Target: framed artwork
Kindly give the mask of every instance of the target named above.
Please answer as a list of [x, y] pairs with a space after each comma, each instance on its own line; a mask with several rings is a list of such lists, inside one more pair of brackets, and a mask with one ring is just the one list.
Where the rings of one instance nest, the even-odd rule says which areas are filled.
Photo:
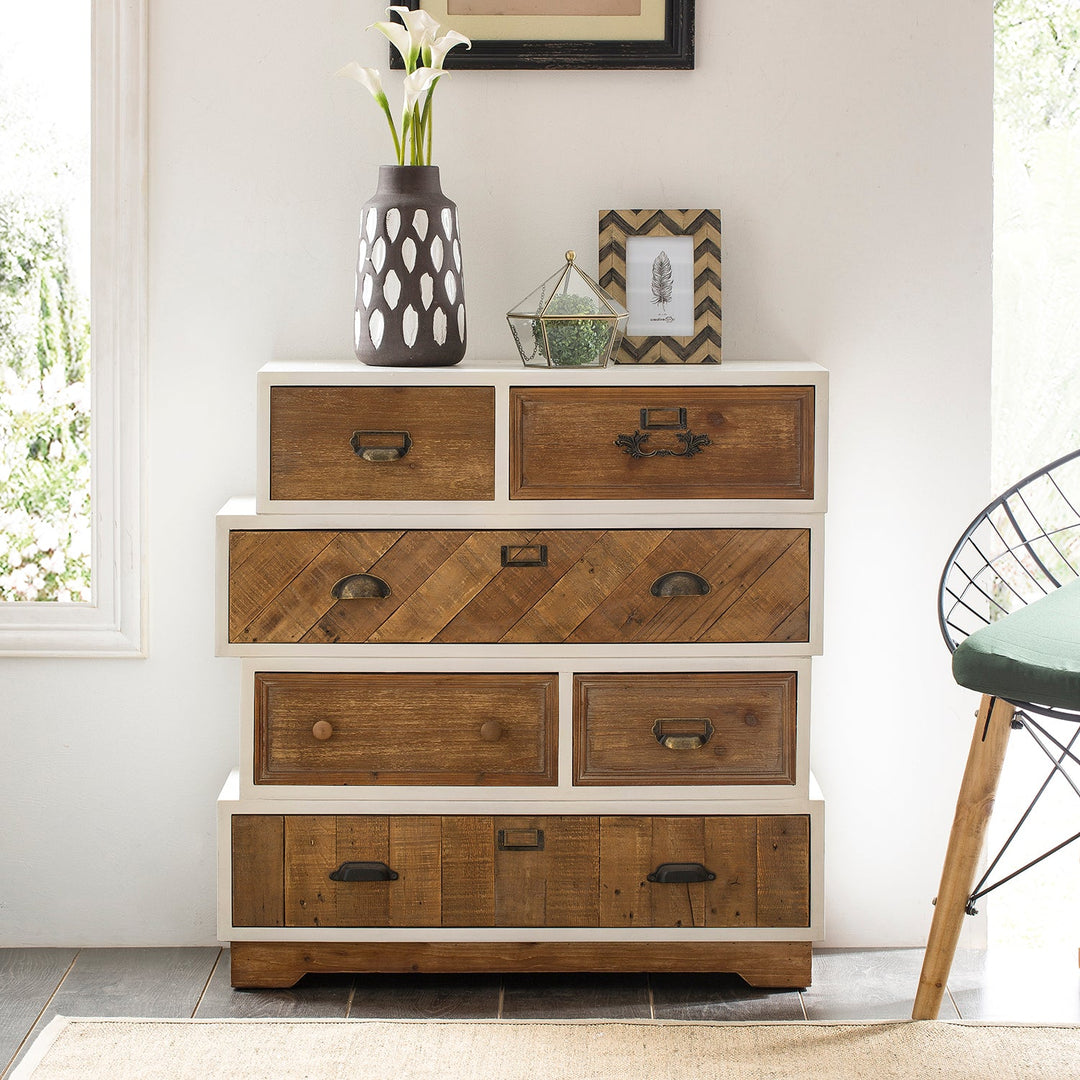
[[[447, 69], [510, 69], [633, 68], [692, 69], [694, 65], [694, 0], [402, 0], [410, 10], [424, 9], [443, 25], [463, 33], [472, 40], [472, 49], [453, 49], [444, 61]], [[395, 49], [391, 48], [391, 67], [403, 66]]]
[[601, 210], [599, 218], [599, 284], [614, 298], [624, 304], [630, 312], [624, 341], [615, 360], [619, 363], [721, 363], [721, 219], [719, 210], [640, 210]]

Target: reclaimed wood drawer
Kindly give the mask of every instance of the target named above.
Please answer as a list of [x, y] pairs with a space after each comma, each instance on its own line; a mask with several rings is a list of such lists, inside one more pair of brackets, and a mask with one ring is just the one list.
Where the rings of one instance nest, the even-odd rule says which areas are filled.
[[809, 815], [703, 816], [602, 817], [600, 834], [601, 926], [725, 927], [748, 926], [803, 927], [809, 925], [810, 851]]
[[486, 926], [491, 927], [803, 927], [809, 925], [809, 815], [718, 816], [240, 815], [232, 817], [232, 913], [235, 926], [332, 927]]
[[462, 530], [233, 530], [229, 535], [228, 640], [235, 643], [500, 643], [809, 642], [810, 529], [738, 528], [732, 529]]
[[583, 674], [574, 676], [574, 784], [581, 785], [655, 784], [795, 784], [796, 672], [702, 673], [667, 674]]
[[270, 390], [269, 448], [270, 458], [270, 498], [277, 500], [490, 500], [494, 499], [494, 391], [493, 387], [341, 386], [273, 386]]
[[554, 785], [557, 780], [557, 676], [553, 674], [420, 674], [276, 671], [255, 673], [255, 743], [254, 782], [258, 784], [370, 785]]
[[309, 815], [235, 815], [232, 820], [233, 905], [234, 926], [597, 926], [599, 901], [599, 819], [592, 817]]
[[811, 499], [814, 494], [814, 387], [782, 385], [711, 387], [511, 387], [510, 495], [513, 499]]

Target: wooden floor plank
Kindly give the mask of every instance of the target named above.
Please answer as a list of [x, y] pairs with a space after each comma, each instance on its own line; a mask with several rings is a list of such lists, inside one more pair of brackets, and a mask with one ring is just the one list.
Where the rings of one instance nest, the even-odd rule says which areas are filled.
[[76, 949], [22, 948], [0, 949], [0, 1076], [11, 1062], [70, 967], [77, 954]]
[[352, 975], [328, 975], [306, 976], [294, 987], [287, 989], [263, 990], [236, 990], [230, 984], [229, 949], [222, 953], [195, 1013], [197, 1018], [264, 1019], [343, 1019], [347, 1016], [353, 981]]
[[639, 974], [615, 975], [571, 974], [561, 975], [524, 974], [503, 976], [502, 1019], [650, 1019], [649, 993], [645, 975]]
[[[813, 984], [801, 993], [807, 1018], [811, 1020], [843, 1021], [904, 1020], [910, 1019], [923, 956], [923, 949], [874, 949], [870, 950], [824, 950], [815, 952], [813, 964]], [[959, 1018], [947, 994], [939, 1018], [945, 1020]]]
[[804, 1018], [799, 992], [786, 990], [763, 990], [750, 987], [739, 976], [716, 974], [684, 974], [676, 975], [655, 974], [648, 976], [655, 1019], [695, 1021], [798, 1021]]
[[500, 980], [497, 975], [437, 975], [387, 974], [387, 975], [357, 975], [349, 1014], [350, 1019], [399, 1019], [408, 1020], [439, 1019], [495, 1019], [498, 1014]]

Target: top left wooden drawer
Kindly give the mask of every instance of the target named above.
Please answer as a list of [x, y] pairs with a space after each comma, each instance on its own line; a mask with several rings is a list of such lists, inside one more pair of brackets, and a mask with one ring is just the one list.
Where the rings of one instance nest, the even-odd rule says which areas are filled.
[[274, 386], [270, 390], [269, 429], [269, 492], [271, 500], [492, 500], [494, 496], [494, 387], [475, 386]]

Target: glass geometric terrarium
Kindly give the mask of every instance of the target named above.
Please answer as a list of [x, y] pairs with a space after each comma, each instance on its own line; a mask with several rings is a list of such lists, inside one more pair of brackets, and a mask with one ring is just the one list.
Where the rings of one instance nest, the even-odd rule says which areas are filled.
[[525, 366], [564, 367], [604, 367], [616, 352], [624, 334], [629, 312], [575, 265], [575, 251], [567, 251], [565, 265], [507, 313], [507, 320]]

